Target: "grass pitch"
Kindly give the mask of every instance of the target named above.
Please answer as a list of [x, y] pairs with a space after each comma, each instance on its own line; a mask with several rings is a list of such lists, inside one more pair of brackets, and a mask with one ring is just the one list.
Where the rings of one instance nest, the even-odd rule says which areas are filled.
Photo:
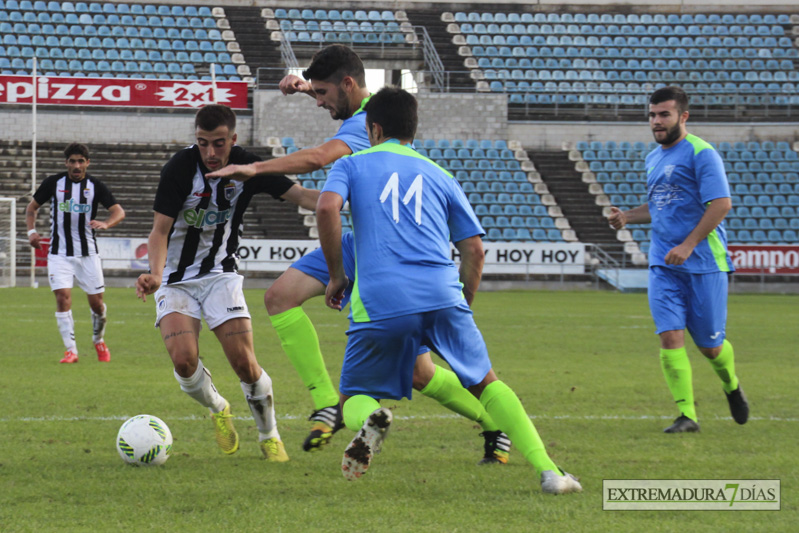
[[[0, 532], [55, 531], [182, 531], [367, 532], [546, 531], [795, 531], [797, 504], [799, 412], [796, 396], [799, 373], [795, 358], [799, 335], [799, 300], [795, 296], [731, 295], [727, 335], [736, 349], [736, 367], [753, 409], [749, 423], [740, 427], [732, 421], [717, 377], [692, 344], [689, 348], [702, 433], [668, 436], [661, 432], [677, 415], [659, 368], [658, 345], [644, 295], [597, 292], [480, 292], [473, 309], [487, 342], [495, 370], [520, 396], [556, 462], [581, 478], [584, 493], [557, 497], [542, 494], [534, 471], [514, 449], [507, 467], [477, 467], [483, 449], [479, 426], [456, 416], [420, 394], [413, 401], [383, 402], [394, 410], [392, 430], [368, 474], [356, 483], [342, 479], [339, 459], [352, 433], [343, 429], [321, 453], [304, 453], [300, 447], [309, 427], [310, 398], [284, 354], [262, 306], [262, 290], [245, 290], [253, 317], [257, 357], [273, 379], [281, 434], [292, 461], [270, 465], [260, 458], [254, 426], [240, 388], [213, 334], [203, 329], [200, 352], [221, 393], [231, 402], [242, 441], [240, 452], [228, 458], [216, 449], [210, 419], [201, 407], [180, 391], [154, 322], [154, 303], [136, 301], [133, 289], [111, 289], [105, 294], [110, 316], [106, 339], [112, 354], [111, 364], [98, 364], [91, 343], [91, 321], [85, 297], [77, 288], [72, 295], [80, 362], [74, 365], [58, 365], [63, 350], [54, 319], [54, 299], [48, 289], [2, 289], [0, 390]], [[602, 510], [602, 479], [781, 479], [781, 512], [611, 512]], [[174, 436], [173, 456], [163, 467], [137, 468], [124, 465], [113, 444], [121, 421], [140, 413], [155, 414], [168, 424]], [[325, 308], [320, 298], [306, 304], [306, 311], [316, 325], [332, 378], [337, 382], [345, 342], [346, 317]]]

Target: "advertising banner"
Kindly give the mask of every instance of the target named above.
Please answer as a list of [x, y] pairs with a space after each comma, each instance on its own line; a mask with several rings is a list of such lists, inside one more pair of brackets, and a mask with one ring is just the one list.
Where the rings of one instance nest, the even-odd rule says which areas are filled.
[[[234, 109], [247, 109], [248, 86], [246, 82], [228, 81], [216, 82], [216, 96], [211, 81], [120, 78], [61, 77], [38, 76], [35, 83], [37, 105], [121, 106], [142, 107], [197, 108], [214, 102], [226, 105]], [[15, 76], [1, 75], [0, 80], [0, 103], [17, 104], [31, 104], [33, 100], [34, 84], [31, 76]]]
[[799, 246], [779, 245], [775, 246], [767, 245], [756, 245], [752, 246], [730, 245], [728, 247], [736, 272], [741, 273], [797, 274], [799, 274]]
[[[484, 274], [581, 274], [585, 272], [585, 245], [577, 243], [484, 243], [486, 255]], [[239, 270], [243, 272], [282, 272], [301, 257], [319, 247], [319, 240], [280, 240], [244, 239], [239, 242]], [[98, 245], [105, 268], [147, 270], [147, 238], [97, 238]], [[452, 246], [452, 259], [459, 263], [459, 254]]]

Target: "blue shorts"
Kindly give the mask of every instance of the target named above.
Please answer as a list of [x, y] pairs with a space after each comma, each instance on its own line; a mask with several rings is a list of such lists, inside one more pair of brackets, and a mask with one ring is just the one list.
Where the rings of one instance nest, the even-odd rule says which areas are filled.
[[728, 283], [728, 272], [722, 272], [695, 274], [680, 271], [660, 266], [652, 266], [649, 271], [649, 284], [648, 295], [651, 312], [655, 323], [657, 335], [666, 331], [687, 329], [697, 346], [701, 348], [713, 348], [722, 344], [725, 338], [727, 311]]
[[422, 345], [429, 346], [446, 361], [458, 377], [462, 385], [467, 388], [480, 383], [492, 367], [484, 340], [474, 321], [472, 312], [464, 302], [459, 306], [371, 322], [351, 323], [341, 374], [339, 389], [342, 394], [349, 396], [361, 394], [380, 399], [399, 399], [412, 396], [412, 381], [416, 355]]
[[[301, 258], [290, 266], [318, 280], [326, 287], [329, 282], [329, 271], [323, 253], [321, 246]], [[355, 278], [355, 260], [354, 241], [352, 232], [342, 233], [342, 254], [345, 272], [346, 276], [350, 281], [343, 298], [341, 306], [343, 310], [350, 300]], [[420, 346], [417, 356], [430, 351], [426, 346]]]

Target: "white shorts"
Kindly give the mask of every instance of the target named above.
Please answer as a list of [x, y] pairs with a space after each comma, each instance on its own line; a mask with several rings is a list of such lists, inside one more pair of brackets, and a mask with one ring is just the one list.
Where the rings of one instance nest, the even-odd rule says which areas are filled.
[[96, 255], [71, 257], [56, 255], [48, 255], [47, 267], [50, 286], [53, 291], [61, 289], [71, 289], [73, 285], [73, 278], [77, 280], [79, 287], [89, 295], [104, 293], [104, 279], [100, 257]]
[[243, 293], [243, 276], [236, 273], [220, 273], [199, 278], [161, 286], [155, 294], [155, 298], [157, 314], [155, 326], [158, 327], [163, 317], [171, 313], [178, 313], [198, 319], [204, 319], [211, 330], [229, 320], [236, 318], [251, 318]]

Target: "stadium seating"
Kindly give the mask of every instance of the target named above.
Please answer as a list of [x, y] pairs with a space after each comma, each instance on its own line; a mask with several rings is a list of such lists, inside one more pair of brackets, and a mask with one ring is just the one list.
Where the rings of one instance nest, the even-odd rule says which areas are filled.
[[[300, 45], [309, 44], [343, 43], [353, 45], [362, 45], [393, 46], [416, 42], [416, 38], [410, 25], [403, 15], [388, 10], [378, 11], [323, 9], [285, 9], [280, 8], [273, 10], [263, 10], [262, 15], [266, 20], [266, 29], [282, 32], [282, 36], [291, 43]], [[280, 40], [279, 34], [273, 34], [273, 40]]]
[[[84, 52], [92, 54], [90, 58], [78, 57], [85, 62], [79, 67], [58, 61], [51, 63], [45, 62], [41, 68], [49, 75], [75, 75], [78, 71], [84, 74], [126, 77], [198, 79], [210, 79], [210, 63], [219, 65], [217, 78], [221, 80], [238, 80], [242, 79], [219, 29], [218, 20], [207, 7], [101, 3], [39, 2], [2, 2], [0, 6], [0, 32], [4, 44], [24, 45], [21, 49], [0, 49], [0, 58], [36, 57], [40, 60], [66, 58]], [[147, 57], [154, 51], [196, 50], [204, 52], [185, 61], [171, 59], [150, 61]], [[116, 60], [126, 50], [145, 55], [145, 59], [135, 58], [139, 63], [122, 68], [107, 62]], [[6, 67], [4, 61], [2, 69], [6, 73], [14, 67], [14, 74], [30, 74], [32, 62]], [[184, 62], [191, 63], [191, 69], [182, 67]]]
[[[487, 232], [485, 240], [502, 242], [513, 241], [529, 241], [560, 242], [577, 239], [570, 233], [569, 223], [561, 216], [553, 217], [544, 201], [546, 190], [523, 151], [518, 156], [508, 148], [508, 142], [503, 140], [417, 139], [413, 144], [418, 153], [431, 159], [444, 168], [450, 170], [461, 185]], [[301, 184], [306, 187], [319, 189], [323, 187], [326, 176], [325, 171], [319, 170], [312, 173], [298, 175]], [[289, 136], [275, 143], [287, 154], [299, 148]], [[488, 163], [483, 169], [478, 168], [480, 162]]]
[[478, 90], [507, 93], [511, 103], [529, 105], [558, 103], [562, 104], [641, 105], [654, 85], [676, 83], [696, 94], [695, 103], [704, 106], [787, 106], [799, 103], [799, 72], [793, 64], [799, 54], [784, 26], [791, 24], [789, 15], [743, 15], [731, 25], [722, 17], [710, 17], [700, 14], [675, 18], [662, 15], [583, 14], [555, 13], [545, 20], [527, 13], [492, 13], [456, 12], [448, 29], [453, 35], [453, 42], [461, 43], [459, 50], [478, 85]]
[[[728, 231], [728, 242], [732, 244], [797, 244], [795, 228], [791, 224], [798, 226], [797, 211], [799, 204], [799, 155], [786, 142], [760, 142], [736, 143], [720, 142], [716, 148], [723, 160], [730, 186], [733, 208], [726, 218], [725, 227]], [[607, 203], [627, 210], [647, 202], [646, 174], [642, 166], [626, 172], [619, 171], [619, 159], [642, 163], [648, 152], [658, 147], [657, 143], [624, 143], [595, 141], [578, 143], [575, 147], [594, 175], [599, 188], [593, 188], [594, 194], [606, 196]], [[632, 234], [632, 240], [638, 243], [642, 251], [649, 246], [650, 236], [647, 226], [628, 226]], [[623, 144], [626, 150], [615, 149]]]

